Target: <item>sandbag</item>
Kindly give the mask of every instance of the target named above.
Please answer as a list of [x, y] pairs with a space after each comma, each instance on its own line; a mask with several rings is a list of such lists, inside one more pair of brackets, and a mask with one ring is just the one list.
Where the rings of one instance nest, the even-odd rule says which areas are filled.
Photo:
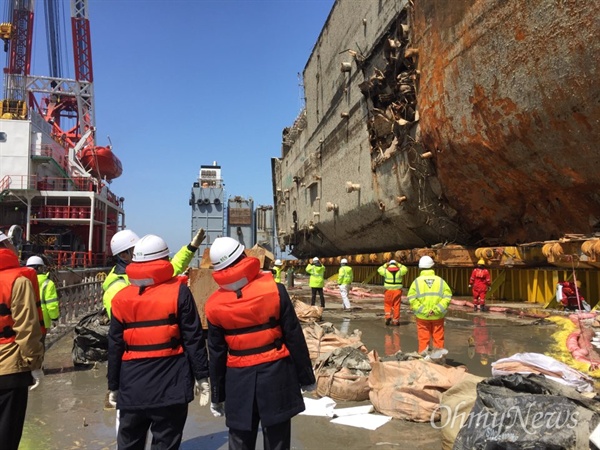
[[317, 395], [321, 397], [330, 397], [337, 401], [361, 401], [369, 399], [369, 391], [368, 376], [371, 370], [371, 367], [368, 356], [363, 352], [353, 347], [342, 347], [334, 350], [318, 364], [315, 370], [315, 375], [317, 382]]
[[453, 386], [442, 394], [439, 408], [441, 414], [440, 421], [436, 423], [432, 423], [432, 426], [441, 430], [443, 450], [452, 450], [456, 437], [466, 418], [470, 412], [476, 400], [477, 396], [476, 385], [485, 378], [477, 376], [467, 373], [462, 381]]
[[371, 363], [372, 370], [369, 379], [370, 392], [369, 397], [375, 409], [382, 414], [396, 418], [420, 422], [438, 421], [440, 417], [439, 405], [442, 393], [463, 379], [466, 373], [466, 367], [449, 367], [422, 360], [410, 360], [406, 361], [390, 361], [380, 362], [376, 361]]
[[330, 353], [337, 348], [350, 346], [356, 348], [367, 354], [367, 349], [361, 341], [361, 332], [355, 329], [352, 334], [348, 335], [340, 333], [331, 323], [326, 323], [320, 324], [314, 323], [303, 328], [304, 336], [309, 350], [310, 358], [313, 362], [319, 360]]
[[75, 366], [88, 365], [92, 365], [97, 362], [107, 361], [108, 357], [108, 335], [110, 320], [105, 309], [100, 310], [89, 314], [83, 317], [74, 328], [75, 336], [72, 351], [72, 359]]
[[585, 450], [589, 449], [589, 436], [600, 421], [600, 402], [582, 395], [572, 388], [558, 383], [538, 374], [523, 375], [513, 374], [485, 379], [477, 385], [477, 399], [465, 423], [457, 435], [454, 446], [454, 450], [470, 450], [500, 448], [508, 448], [512, 450], [527, 449], [560, 449]]
[[312, 306], [308, 305], [301, 300], [293, 297], [292, 303], [296, 314], [300, 322], [305, 323], [313, 323], [321, 320], [323, 308], [318, 306]]

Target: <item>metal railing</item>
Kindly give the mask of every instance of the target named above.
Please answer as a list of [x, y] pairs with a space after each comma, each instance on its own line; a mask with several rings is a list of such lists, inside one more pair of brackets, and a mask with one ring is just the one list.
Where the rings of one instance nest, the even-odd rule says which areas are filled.
[[72, 331], [75, 326], [85, 315], [102, 308], [102, 294], [103, 296], [102, 284], [104, 280], [104, 274], [97, 275], [83, 278], [80, 283], [68, 285], [57, 285], [57, 291], [59, 299], [60, 317], [57, 322], [56, 326], [49, 329], [46, 339], [46, 348], [68, 333]]

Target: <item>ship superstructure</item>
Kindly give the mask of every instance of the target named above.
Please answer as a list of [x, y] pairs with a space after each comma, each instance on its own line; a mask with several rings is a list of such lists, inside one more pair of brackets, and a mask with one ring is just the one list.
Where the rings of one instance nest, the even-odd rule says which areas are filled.
[[195, 255], [191, 263], [191, 267], [199, 267], [200, 261], [204, 253], [214, 241], [218, 237], [224, 236], [225, 224], [224, 187], [220, 166], [215, 162], [211, 165], [202, 165], [200, 168], [199, 177], [193, 184], [189, 203], [192, 215], [191, 222], [191, 235], [193, 236], [200, 228], [204, 228], [206, 234], [206, 238]]
[[50, 55], [50, 76], [38, 76], [30, 73], [34, 19], [34, 2], [30, 0], [15, 0], [10, 2], [8, 20], [0, 25], [0, 31], [7, 57], [5, 72], [3, 100], [0, 104], [0, 228], [7, 229], [14, 223], [23, 229], [23, 258], [29, 253], [43, 253], [53, 259], [53, 263], [59, 266], [86, 267], [105, 265], [110, 254], [109, 243], [112, 235], [125, 226], [124, 200], [108, 189], [110, 181], [122, 174], [122, 165], [109, 146], [97, 146], [96, 141], [91, 43], [91, 37], [86, 0], [72, 0], [71, 5], [71, 20], [75, 69], [75, 79], [64, 78], [61, 71], [59, 42], [63, 39], [59, 31], [59, 2], [45, 1], [46, 20], [53, 32], [48, 33], [48, 51]]
[[201, 228], [205, 229], [206, 236], [190, 265], [194, 268], [200, 267], [205, 254], [216, 238], [224, 236], [233, 237], [249, 249], [257, 244], [272, 253], [275, 246], [273, 207], [269, 205], [261, 205], [255, 209], [254, 200], [250, 197], [246, 198], [238, 195], [230, 196], [225, 202], [225, 185], [223, 181], [221, 168], [216, 161], [211, 165], [201, 165], [198, 179], [193, 184], [189, 201], [192, 219], [191, 224], [191, 233], [192, 237]]
[[254, 210], [254, 202], [252, 198], [246, 198], [239, 196], [229, 197], [227, 211], [227, 236], [233, 237], [243, 244], [246, 248], [250, 248], [254, 246], [256, 242], [255, 235], [256, 235]]
[[255, 209], [254, 213], [256, 228], [256, 243], [267, 250], [272, 253], [276, 253], [276, 249], [274, 227], [275, 224], [274, 219], [273, 205], [260, 205]]

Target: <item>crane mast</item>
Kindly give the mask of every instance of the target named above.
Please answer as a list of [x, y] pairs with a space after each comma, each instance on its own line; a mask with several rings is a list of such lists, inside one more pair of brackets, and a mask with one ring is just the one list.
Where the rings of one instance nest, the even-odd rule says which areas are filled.
[[[75, 76], [77, 81], [81, 86], [86, 85], [85, 91], [81, 91], [78, 100], [78, 106], [80, 122], [80, 134], [82, 135], [88, 130], [92, 129], [92, 136], [95, 128], [94, 107], [92, 53], [89, 21], [87, 11], [87, 0], [71, 0], [71, 15], [72, 33], [73, 51], [75, 67]], [[95, 145], [94, 138], [92, 139], [91, 145]]]
[[81, 165], [85, 171], [100, 179], [111, 180], [121, 175], [122, 171], [121, 161], [112, 152], [112, 146], [99, 147], [96, 143], [94, 96], [91, 36], [87, 0], [70, 0], [71, 31], [75, 79], [62, 77], [59, 68], [61, 58], [57, 37], [59, 33], [58, 10], [61, 4], [60, 0], [45, 0], [49, 60], [51, 72], [49, 76], [30, 75], [34, 9], [34, 0], [13, 0], [12, 22], [0, 24], [0, 36], [10, 50], [10, 61], [5, 80], [5, 94], [1, 116], [5, 118], [26, 119], [30, 109], [36, 110], [51, 127], [51, 136], [68, 149], [77, 149], [75, 156], [78, 160], [74, 165]]
[[[13, 118], [25, 118], [27, 109], [32, 108], [38, 111], [52, 127], [52, 135], [73, 149], [83, 136], [87, 136], [82, 148], [95, 146], [95, 127], [93, 78], [90, 27], [87, 11], [87, 0], [71, 0], [71, 26], [75, 76], [75, 80], [56, 76], [38, 76], [30, 75], [34, 10], [34, 0], [13, 0], [12, 21], [2, 25], [2, 37], [9, 46], [10, 50], [9, 65], [5, 82], [5, 97], [9, 102]], [[48, 14], [48, 25], [56, 31], [58, 24], [52, 22], [54, 15]], [[57, 8], [57, 3], [53, 0], [46, 0], [46, 8]]]
[[22, 118], [26, 115], [26, 81], [30, 72], [32, 49], [33, 23], [33, 8], [34, 4], [33, 0], [14, 0], [14, 7], [11, 12], [10, 22], [1, 24], [0, 29], [4, 45], [5, 51], [10, 48], [9, 60], [7, 69], [2, 113], [16, 116]]

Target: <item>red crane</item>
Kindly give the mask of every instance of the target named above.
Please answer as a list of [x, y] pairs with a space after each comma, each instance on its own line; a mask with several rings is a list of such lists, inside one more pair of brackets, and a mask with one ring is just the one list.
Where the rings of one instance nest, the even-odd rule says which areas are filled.
[[[2, 114], [8, 112], [14, 118], [26, 118], [28, 108], [35, 108], [52, 128], [52, 136], [66, 148], [75, 150], [76, 155], [84, 169], [99, 179], [112, 180], [122, 174], [122, 166], [120, 161], [112, 151], [111, 146], [100, 146], [96, 145], [94, 106], [92, 52], [87, 0], [71, 0], [71, 24], [75, 79], [64, 78], [57, 72], [55, 67], [51, 67], [51, 76], [34, 76], [30, 75], [34, 10], [34, 0], [13, 0], [12, 21], [0, 25], [0, 37], [5, 41], [5, 50], [10, 50], [10, 60], [7, 76], [5, 98], [3, 102]], [[45, 0], [47, 25], [55, 31], [59, 25], [55, 23], [60, 2], [56, 0]], [[48, 34], [49, 54], [53, 57], [60, 56], [60, 50], [54, 46], [58, 40], [56, 31]]]

